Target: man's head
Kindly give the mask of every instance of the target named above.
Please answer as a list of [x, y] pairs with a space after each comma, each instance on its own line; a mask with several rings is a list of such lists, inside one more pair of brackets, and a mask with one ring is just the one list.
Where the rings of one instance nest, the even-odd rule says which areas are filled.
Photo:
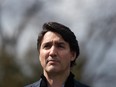
[[67, 27], [61, 24], [54, 22], [47, 22], [49, 23], [45, 23], [43, 26], [43, 29], [41, 33], [39, 34], [37, 42], [37, 48], [39, 52], [40, 50], [41, 45], [44, 35], [49, 31], [56, 33], [57, 33], [62, 36], [62, 37], [64, 40], [65, 41], [69, 44], [70, 48], [71, 51], [76, 53], [76, 55], [74, 61], [71, 61], [71, 66], [70, 64], [71, 68], [75, 63], [75, 61], [79, 55], [79, 51], [78, 40], [77, 42], [76, 37], [72, 31]]

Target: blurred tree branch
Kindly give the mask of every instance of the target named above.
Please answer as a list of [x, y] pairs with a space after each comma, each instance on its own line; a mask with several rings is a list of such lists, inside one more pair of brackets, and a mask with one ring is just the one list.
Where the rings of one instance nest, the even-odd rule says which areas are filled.
[[[2, 3], [0, 3], [0, 45], [1, 43], [0, 48], [0, 87], [9, 87], [7, 86], [14, 87], [23, 87], [26, 80], [27, 78], [29, 81], [29, 78], [24, 76], [19, 67], [21, 67], [15, 62], [17, 61], [15, 61], [17, 57], [15, 56], [17, 56], [16, 47], [18, 41], [21, 35], [25, 29], [25, 28], [29, 22], [30, 20], [31, 22], [31, 20], [40, 9], [41, 7], [41, 3], [38, 2], [38, 0], [36, 0], [32, 6], [31, 6], [24, 12], [23, 17], [20, 23], [16, 28], [14, 33], [13, 33], [12, 37], [9, 37], [4, 34], [3, 31], [4, 30], [3, 27], [1, 19], [2, 15], [3, 15], [2, 12], [5, 9], [2, 7]], [[8, 52], [7, 49], [9, 46], [10, 48], [10, 49]], [[36, 78], [38, 75], [36, 76], [35, 74]]]

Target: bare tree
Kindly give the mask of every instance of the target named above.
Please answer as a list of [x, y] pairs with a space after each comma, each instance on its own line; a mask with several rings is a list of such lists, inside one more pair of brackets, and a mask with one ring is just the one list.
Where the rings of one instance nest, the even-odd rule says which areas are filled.
[[[25, 29], [25, 28], [29, 22], [35, 15], [39, 11], [41, 7], [41, 3], [38, 2], [38, 0], [36, 0], [32, 6], [31, 6], [25, 11], [22, 19], [18, 26], [16, 27], [15, 31], [12, 36], [13, 37], [8, 37], [4, 35], [3, 31], [4, 29], [2, 25], [1, 16], [2, 18], [2, 11], [5, 9], [2, 7], [2, 3], [4, 2], [0, 3], [0, 45], [1, 43], [0, 48], [0, 87], [7, 87], [8, 85], [14, 87], [21, 87], [23, 86], [25, 81], [24, 81], [26, 78], [21, 71], [18, 64], [17, 64], [15, 60], [16, 58], [17, 52], [16, 52], [17, 50], [16, 49], [17, 43], [21, 35]], [[7, 49], [10, 48], [10, 50]]]

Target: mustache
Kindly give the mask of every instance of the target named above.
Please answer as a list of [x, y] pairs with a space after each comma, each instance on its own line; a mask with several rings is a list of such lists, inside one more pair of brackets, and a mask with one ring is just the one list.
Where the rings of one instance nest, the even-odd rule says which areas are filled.
[[48, 63], [50, 61], [60, 62], [58, 57], [48, 57], [48, 60], [47, 58], [46, 63]]

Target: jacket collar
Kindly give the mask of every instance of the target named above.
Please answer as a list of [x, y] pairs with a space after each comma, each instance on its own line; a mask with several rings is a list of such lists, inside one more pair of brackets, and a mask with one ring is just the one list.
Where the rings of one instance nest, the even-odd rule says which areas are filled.
[[[67, 79], [64, 85], [64, 87], [74, 87], [74, 76], [70, 71], [70, 74]], [[41, 79], [40, 87], [49, 87], [47, 85], [47, 81], [44, 75], [43, 74], [41, 75], [42, 81]]]

